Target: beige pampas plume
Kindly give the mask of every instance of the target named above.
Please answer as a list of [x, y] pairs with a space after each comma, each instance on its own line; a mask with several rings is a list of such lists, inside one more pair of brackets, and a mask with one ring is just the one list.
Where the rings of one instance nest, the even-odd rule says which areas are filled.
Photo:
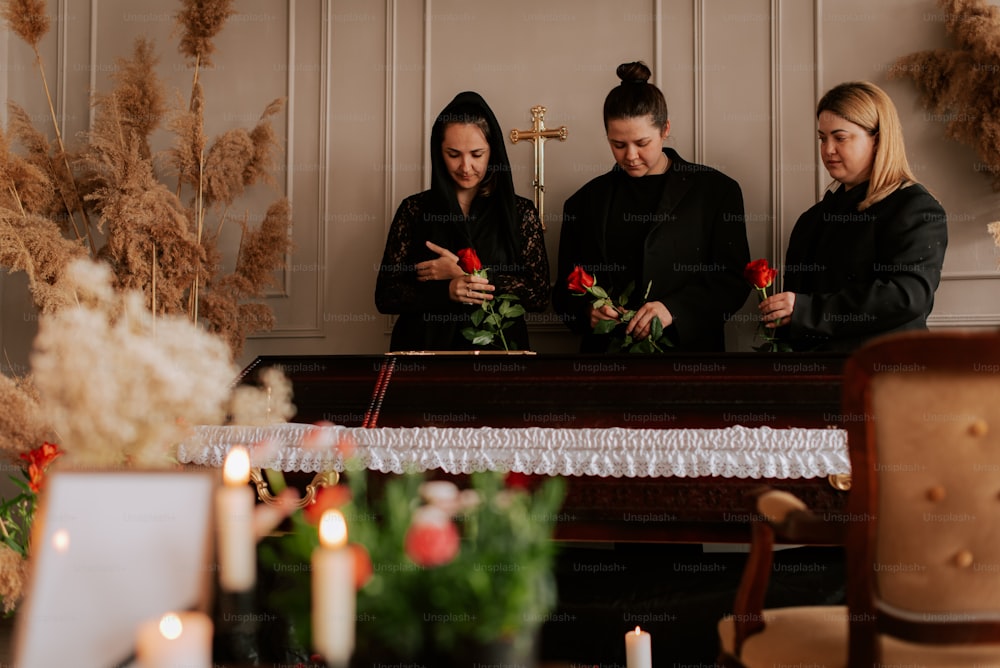
[[[83, 137], [86, 143], [73, 157], [64, 148], [53, 104], [49, 103], [55, 141], [35, 129], [27, 112], [10, 102], [10, 133], [0, 133], [0, 266], [28, 273], [33, 300], [42, 312], [50, 313], [78, 299], [60, 277], [70, 260], [85, 253], [78, 244], [60, 238], [65, 234], [87, 241], [91, 257], [106, 261], [114, 272], [114, 288], [140, 291], [155, 314], [183, 314], [221, 336], [238, 352], [248, 334], [273, 325], [273, 314], [266, 304], [242, 302], [262, 298], [274, 271], [283, 266], [291, 223], [286, 201], [272, 207], [257, 230], [245, 225], [233, 272], [224, 274], [224, 253], [217, 247], [221, 228], [237, 198], [255, 183], [275, 184], [269, 173], [279, 143], [271, 121], [283, 108], [283, 99], [270, 102], [253, 129], [231, 129], [210, 143], [204, 135], [205, 92], [198, 78], [198, 70], [215, 48], [211, 42], [233, 14], [232, 0], [182, 0], [177, 19], [182, 33], [180, 51], [195, 60], [191, 96], [187, 111], [172, 111], [168, 127], [176, 134], [164, 164], [177, 171], [170, 188], [161, 182], [151, 137], [168, 116], [164, 85], [156, 73], [158, 59], [152, 41], [137, 38], [129, 58], [116, 60], [112, 90], [93, 97], [94, 121]], [[48, 26], [45, 1], [3, 3], [3, 16], [14, 31], [32, 46], [44, 85], [45, 77], [37, 47]], [[25, 149], [23, 158], [10, 149], [14, 139]], [[207, 300], [209, 307], [199, 311], [199, 300]], [[276, 243], [270, 251], [261, 245]]]
[[120, 122], [120, 130], [133, 140], [140, 142], [142, 157], [150, 158], [149, 137], [158, 126], [166, 110], [163, 88], [155, 69], [159, 59], [155, 56], [152, 43], [144, 38], [137, 38], [134, 43], [132, 59], [116, 58], [116, 67], [111, 76], [116, 85], [109, 102], [117, 107], [116, 114]]
[[277, 98], [268, 105], [257, 124], [250, 133], [254, 148], [253, 157], [244, 170], [243, 178], [245, 185], [250, 185], [260, 181], [267, 183], [274, 183], [270, 172], [273, 168], [273, 156], [275, 151], [279, 146], [278, 140], [270, 119], [280, 112], [284, 105], [285, 98]]
[[177, 22], [183, 32], [179, 44], [179, 51], [202, 65], [211, 65], [210, 55], [216, 50], [211, 41], [235, 12], [232, 8], [233, 0], [182, 0], [182, 9], [177, 15]]
[[242, 384], [233, 389], [230, 401], [230, 420], [233, 425], [266, 425], [287, 422], [296, 414], [296, 408], [292, 402], [292, 384], [279, 367], [267, 367], [259, 373], [257, 385]]
[[52, 199], [52, 184], [40, 168], [11, 151], [7, 134], [0, 127], [0, 207], [14, 212], [35, 213], [43, 213], [49, 210]]
[[292, 248], [289, 235], [291, 210], [289, 201], [285, 198], [281, 198], [270, 206], [264, 219], [259, 228], [255, 230], [245, 230], [235, 273], [247, 285], [244, 289], [246, 296], [261, 297], [264, 288], [272, 282], [274, 271], [284, 265], [284, 255]]
[[45, 0], [8, 0], [2, 6], [2, 16], [12, 31], [27, 43], [37, 50], [38, 41], [49, 31], [50, 23]]
[[[146, 295], [150, 308], [155, 307], [157, 312], [174, 313], [186, 312], [186, 294], [203, 260], [203, 252], [190, 228], [188, 215], [175, 194], [156, 178], [152, 164], [141, 155], [144, 142], [131, 140], [120, 131], [123, 125], [119, 116], [120, 108], [106, 97], [89, 138], [90, 142], [80, 162], [91, 172], [93, 190], [86, 198], [100, 215], [98, 229], [107, 229], [106, 242], [99, 255], [114, 267], [118, 287], [140, 290]], [[155, 278], [156, 292], [154, 296], [154, 262], [159, 269]]]
[[270, 329], [273, 325], [273, 313], [265, 305], [244, 300], [263, 297], [265, 287], [273, 282], [274, 272], [284, 265], [284, 256], [291, 248], [291, 242], [288, 232], [290, 228], [290, 205], [287, 199], [281, 198], [270, 206], [264, 220], [256, 230], [250, 230], [245, 220], [242, 224], [244, 232], [235, 271], [210, 284], [203, 299], [203, 311], [213, 330], [230, 341], [238, 355], [245, 337], [251, 332]]
[[3, 604], [3, 613], [8, 614], [15, 610], [23, 595], [28, 576], [28, 560], [6, 545], [0, 544], [0, 598]]
[[204, 102], [203, 91], [200, 83], [194, 83], [189, 110], [177, 114], [170, 122], [170, 127], [174, 134], [173, 147], [167, 152], [168, 162], [178, 175], [180, 184], [192, 187], [196, 192], [201, 189], [203, 155], [205, 150], [206, 140], [203, 130], [202, 118]]
[[938, 5], [945, 11], [945, 26], [959, 48], [928, 50], [911, 54], [898, 59], [890, 71], [890, 78], [906, 77], [912, 79], [920, 92], [923, 104], [936, 112], [947, 122], [946, 131], [948, 136], [975, 148], [982, 162], [975, 169], [991, 177], [993, 190], [1000, 191], [1000, 75], [1000, 9], [982, 0], [939, 0]]
[[70, 260], [85, 254], [83, 247], [63, 237], [62, 232], [54, 222], [37, 212], [46, 210], [51, 196], [52, 189], [49, 181], [38, 167], [10, 152], [7, 136], [0, 128], [0, 266], [6, 267], [8, 271], [23, 271], [27, 276], [31, 293], [36, 306], [43, 312], [52, 311], [70, 302], [72, 296], [59, 286], [62, 272]]
[[[107, 266], [73, 264], [67, 270], [75, 285], [91, 284], [89, 301], [41, 318], [31, 360], [33, 377], [41, 398], [41, 408], [51, 422], [69, 461], [76, 465], [121, 465], [131, 463], [143, 466], [171, 465], [173, 446], [188, 435], [191, 424], [222, 424], [232, 383], [237, 373], [225, 343], [182, 316], [161, 316], [155, 319], [143, 304], [143, 296], [131, 291], [110, 290], [112, 275]], [[109, 303], [105, 297], [115, 295]]]
[[69, 183], [64, 161], [54, 162], [50, 153], [51, 148], [46, 137], [33, 126], [27, 112], [13, 101], [8, 101], [9, 131], [11, 138], [16, 140], [25, 150], [24, 161], [34, 167], [40, 173], [39, 186], [44, 193], [28, 206], [28, 210], [53, 219], [66, 232], [71, 232], [67, 210], [81, 207], [74, 187]]
[[244, 191], [243, 171], [253, 158], [254, 146], [248, 132], [240, 127], [226, 132], [215, 140], [209, 150], [205, 161], [204, 200], [206, 207], [218, 202], [229, 205]]
[[[86, 211], [80, 204], [80, 198], [76, 191], [76, 185], [72, 178], [72, 173], [69, 163], [69, 157], [66, 150], [38, 46], [39, 42], [49, 29], [49, 21], [44, 0], [7, 0], [0, 12], [10, 28], [32, 47], [35, 56], [35, 60], [45, 92], [57, 147], [54, 158], [62, 163], [60, 170], [64, 172], [64, 177], [54, 181], [61, 186], [66, 182], [71, 193], [64, 193], [63, 196], [69, 221], [78, 239], [86, 238], [92, 250], [96, 252], [96, 246], [91, 233]], [[82, 222], [78, 224], [74, 217], [77, 211], [81, 214]]]
[[[1000, 221], [995, 221], [987, 224], [987, 231], [991, 236], [996, 247], [1000, 249]], [[998, 265], [1000, 265], [1000, 260], [998, 260]]]
[[268, 105], [254, 129], [249, 132], [242, 128], [233, 129], [220, 136], [209, 150], [205, 164], [205, 188], [204, 192], [206, 207], [218, 202], [228, 206], [250, 186], [259, 180], [273, 182], [269, 172], [273, 166], [273, 153], [278, 144], [270, 119], [282, 109], [283, 99], [276, 99]]
[[77, 243], [64, 238], [56, 226], [49, 220], [35, 214], [18, 215], [0, 211], [0, 264], [10, 271], [24, 271], [28, 278], [30, 291], [36, 307], [43, 313], [53, 312], [74, 302], [74, 297], [63, 282], [63, 274], [66, 267], [73, 259], [86, 256], [86, 250]]
[[37, 389], [33, 386], [29, 377], [10, 377], [0, 374], [0, 404], [4, 407], [0, 414], [0, 448], [8, 460], [16, 459], [19, 454], [27, 452], [54, 438], [40, 407]]

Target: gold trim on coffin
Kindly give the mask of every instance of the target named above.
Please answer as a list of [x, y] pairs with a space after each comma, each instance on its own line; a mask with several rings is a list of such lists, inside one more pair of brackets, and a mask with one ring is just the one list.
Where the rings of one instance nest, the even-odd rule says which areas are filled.
[[[305, 487], [304, 494], [296, 504], [296, 508], [303, 508], [309, 505], [314, 499], [319, 490], [324, 487], [337, 485], [339, 481], [339, 473], [335, 471], [324, 471], [316, 474], [310, 484]], [[260, 468], [251, 468], [250, 477], [256, 488], [258, 498], [264, 503], [270, 505], [275, 505], [278, 497], [273, 494], [269, 488], [267, 481]]]
[[851, 488], [851, 474], [830, 474], [828, 477], [829, 484], [835, 489], [842, 491], [849, 491]]

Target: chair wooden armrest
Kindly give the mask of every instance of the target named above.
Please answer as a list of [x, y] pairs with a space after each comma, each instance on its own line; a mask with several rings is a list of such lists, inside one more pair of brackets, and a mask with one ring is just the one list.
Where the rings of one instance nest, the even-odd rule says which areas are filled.
[[756, 507], [755, 519], [765, 521], [771, 525], [776, 536], [786, 543], [801, 543], [835, 545], [842, 545], [846, 539], [846, 516], [841, 514], [820, 516], [815, 514], [799, 499], [792, 494], [784, 491], [767, 488], [755, 495]]
[[842, 544], [846, 533], [845, 524], [815, 515], [803, 502], [789, 492], [763, 487], [751, 493], [754, 507], [750, 551], [734, 601], [732, 618], [735, 631], [734, 648], [738, 657], [745, 639], [764, 629], [763, 605], [773, 564], [773, 550], [776, 536], [780, 536], [783, 542], [796, 543]]

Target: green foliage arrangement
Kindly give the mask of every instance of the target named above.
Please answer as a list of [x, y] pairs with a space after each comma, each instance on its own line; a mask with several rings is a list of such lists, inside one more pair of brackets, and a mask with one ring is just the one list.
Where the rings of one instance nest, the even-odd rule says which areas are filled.
[[[425, 665], [445, 665], [443, 657], [467, 653], [475, 648], [500, 643], [526, 652], [556, 602], [553, 528], [566, 491], [563, 478], [486, 472], [471, 474], [469, 488], [460, 492], [451, 482], [425, 480], [424, 475], [412, 474], [377, 479], [370, 487], [365, 470], [351, 469], [346, 475], [347, 483], [319, 497], [319, 507], [347, 499], [341, 507], [347, 521], [349, 540], [358, 554], [357, 654], [382, 660], [431, 661]], [[308, 511], [292, 515], [292, 530], [285, 536], [266, 539], [259, 550], [263, 569], [284, 574], [270, 594], [270, 606], [290, 619], [296, 643], [309, 648], [309, 558], [319, 541]]]

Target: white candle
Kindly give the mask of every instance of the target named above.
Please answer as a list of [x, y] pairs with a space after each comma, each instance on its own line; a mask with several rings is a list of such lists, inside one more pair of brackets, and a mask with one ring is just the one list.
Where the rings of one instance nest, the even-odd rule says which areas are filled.
[[339, 511], [331, 509], [324, 512], [319, 525], [320, 546], [314, 551], [312, 558], [312, 636], [314, 649], [322, 655], [328, 664], [336, 666], [347, 665], [354, 648], [355, 632], [356, 598], [354, 583], [354, 559], [352, 551], [347, 547], [347, 527], [344, 517]]
[[221, 589], [228, 592], [244, 592], [254, 588], [256, 576], [256, 545], [253, 527], [254, 493], [248, 485], [250, 466], [248, 450], [241, 445], [231, 449], [226, 458], [223, 469], [224, 486], [217, 490], [216, 499], [218, 534], [219, 580]]
[[625, 636], [626, 648], [626, 662], [627, 668], [651, 668], [652, 664], [651, 651], [651, 637], [649, 633], [641, 630], [638, 625], [634, 631], [627, 632]]
[[137, 664], [142, 668], [212, 668], [212, 623], [208, 616], [200, 612], [169, 613], [158, 619], [143, 622], [139, 627], [137, 635]]

